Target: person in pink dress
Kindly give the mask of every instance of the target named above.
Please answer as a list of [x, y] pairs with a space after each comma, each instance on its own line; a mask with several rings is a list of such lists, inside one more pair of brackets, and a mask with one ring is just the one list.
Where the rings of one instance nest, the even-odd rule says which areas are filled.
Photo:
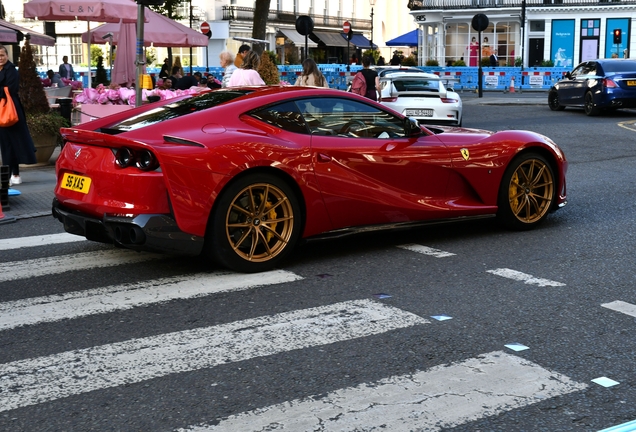
[[472, 37], [472, 39], [469, 46], [469, 66], [477, 66], [478, 60], [477, 58], [478, 54], [478, 42], [477, 42], [475, 37]]
[[232, 74], [228, 83], [228, 87], [250, 86], [257, 85], [266, 85], [257, 70], [260, 64], [260, 58], [255, 52], [250, 50], [247, 53], [240, 68], [236, 69]]

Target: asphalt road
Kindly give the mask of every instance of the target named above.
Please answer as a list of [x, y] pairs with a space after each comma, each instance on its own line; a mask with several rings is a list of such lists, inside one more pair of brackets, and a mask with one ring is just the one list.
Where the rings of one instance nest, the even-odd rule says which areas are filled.
[[[489, 220], [305, 244], [280, 271], [254, 276], [228, 274], [197, 260], [131, 253], [65, 237], [41, 237], [64, 231], [52, 218], [27, 219], [0, 227], [0, 431], [54, 431], [293, 430], [595, 431], [636, 420], [635, 321], [634, 229], [635, 159], [633, 113], [627, 111], [591, 118], [576, 110], [553, 113], [544, 105], [483, 105], [466, 103], [463, 126], [490, 129], [529, 129], [548, 135], [563, 148], [568, 159], [568, 205], [532, 232], [508, 232]], [[605, 377], [619, 383], [608, 388], [591, 380]]]

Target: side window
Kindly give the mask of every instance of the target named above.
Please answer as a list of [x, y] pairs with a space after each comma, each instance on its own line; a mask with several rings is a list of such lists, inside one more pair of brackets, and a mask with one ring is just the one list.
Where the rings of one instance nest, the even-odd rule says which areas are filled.
[[296, 103], [306, 122], [312, 135], [324, 135], [357, 138], [392, 138], [404, 136], [404, 128], [401, 118], [370, 105], [357, 101], [341, 98], [322, 98], [320, 99], [309, 99], [297, 100]]
[[257, 119], [270, 124], [278, 128], [295, 133], [308, 134], [308, 130], [304, 120], [296, 105], [292, 102], [283, 102], [285, 103], [270, 106], [253, 112], [252, 111], [251, 116]]
[[587, 63], [585, 63], [578, 66], [572, 71], [571, 76], [574, 77], [582, 75], [585, 75], [585, 71], [587, 68]]

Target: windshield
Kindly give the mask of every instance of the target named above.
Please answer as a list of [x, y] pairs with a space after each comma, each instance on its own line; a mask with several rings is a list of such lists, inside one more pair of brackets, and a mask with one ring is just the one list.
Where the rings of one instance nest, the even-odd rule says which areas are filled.
[[115, 134], [121, 132], [130, 131], [141, 128], [203, 110], [217, 106], [252, 92], [244, 90], [232, 90], [230, 91], [218, 90], [158, 107], [154, 109], [129, 118], [111, 126], [107, 130], [102, 129], [101, 132]]

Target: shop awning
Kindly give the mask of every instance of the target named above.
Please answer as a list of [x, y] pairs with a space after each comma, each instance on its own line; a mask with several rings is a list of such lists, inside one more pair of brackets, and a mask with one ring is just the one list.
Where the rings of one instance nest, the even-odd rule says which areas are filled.
[[311, 34], [322, 43], [329, 47], [347, 47], [348, 44], [346, 39], [341, 36], [341, 33], [331, 32], [325, 32], [315, 31]]
[[[292, 43], [298, 47], [305, 47], [305, 36], [299, 34], [296, 30], [292, 29], [282, 29], [282, 28], [278, 30], [282, 34], [288, 39], [292, 41]], [[307, 45], [309, 48], [313, 48], [317, 47], [317, 43], [311, 39], [307, 37]]]
[[[56, 42], [54, 38], [17, 25], [0, 19], [0, 41], [8, 43], [16, 43], [22, 41], [25, 34], [30, 34], [31, 38], [29, 42], [33, 45], [54, 46]], [[9, 34], [13, 32], [13, 35]]]
[[[357, 47], [355, 48], [364, 49], [371, 49], [371, 42], [363, 35], [358, 33], [354, 33], [351, 40], [351, 43]], [[346, 35], [343, 33], [341, 33], [341, 35], [346, 41]], [[375, 49], [376, 47], [377, 49], [377, 44], [373, 44]]]
[[420, 33], [422, 29], [416, 29], [412, 31], [404, 34], [388, 41], [386, 43], [387, 46], [404, 46], [417, 47]]

